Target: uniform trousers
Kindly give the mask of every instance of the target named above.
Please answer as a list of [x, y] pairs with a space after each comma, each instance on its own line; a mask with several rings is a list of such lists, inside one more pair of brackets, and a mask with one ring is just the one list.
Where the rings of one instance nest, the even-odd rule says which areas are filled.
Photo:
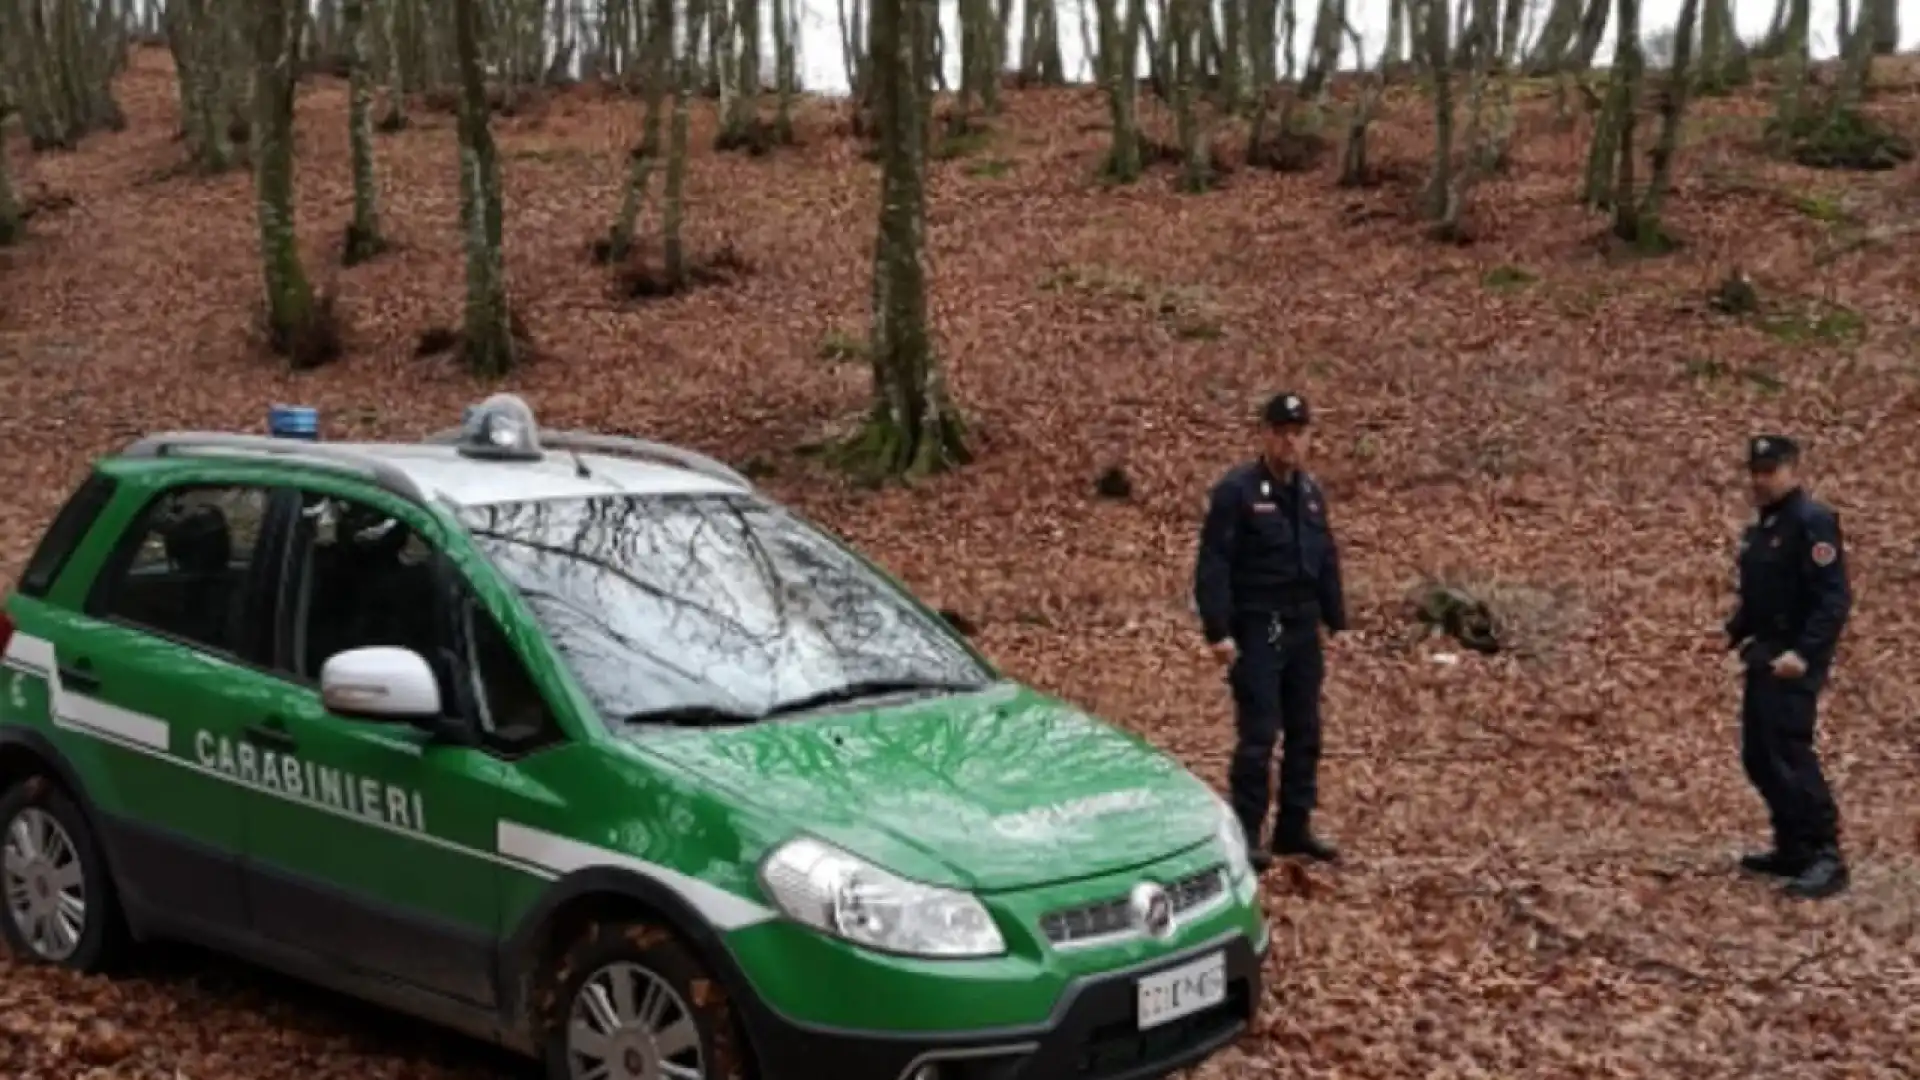
[[1774, 831], [1776, 851], [1803, 858], [1837, 845], [1838, 810], [1824, 776], [1815, 746], [1818, 695], [1825, 673], [1813, 670], [1798, 679], [1781, 679], [1763, 667], [1746, 670], [1741, 715], [1741, 758], [1748, 778], [1767, 806]]
[[1229, 673], [1236, 709], [1237, 743], [1229, 773], [1231, 804], [1250, 841], [1257, 843], [1270, 803], [1271, 768], [1277, 742], [1282, 746], [1275, 837], [1304, 834], [1317, 801], [1317, 772], [1321, 749], [1320, 699], [1324, 674], [1324, 656], [1316, 614], [1302, 618], [1262, 616], [1237, 619], [1234, 631], [1237, 654]]

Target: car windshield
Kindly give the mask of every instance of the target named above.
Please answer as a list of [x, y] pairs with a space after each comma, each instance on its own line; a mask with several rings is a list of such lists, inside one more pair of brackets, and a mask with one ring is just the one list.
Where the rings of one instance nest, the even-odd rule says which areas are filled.
[[489, 504], [459, 511], [480, 549], [520, 592], [596, 707], [610, 723], [748, 722], [775, 713], [897, 689], [973, 689], [995, 679], [944, 620], [924, 612], [895, 585], [801, 517], [749, 494], [625, 495]]

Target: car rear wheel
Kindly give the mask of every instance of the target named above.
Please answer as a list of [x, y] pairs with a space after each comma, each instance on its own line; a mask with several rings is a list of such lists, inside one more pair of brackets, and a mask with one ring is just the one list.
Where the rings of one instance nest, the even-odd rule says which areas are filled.
[[548, 1080], [737, 1080], [745, 1074], [736, 1049], [741, 1045], [726, 997], [695, 956], [664, 930], [648, 924], [598, 925], [572, 947], [552, 978], [558, 983], [543, 1052]]
[[83, 814], [64, 791], [43, 776], [32, 776], [0, 793], [0, 934], [15, 957], [92, 973], [108, 968], [121, 957], [125, 938], [117, 898], [97, 841]]

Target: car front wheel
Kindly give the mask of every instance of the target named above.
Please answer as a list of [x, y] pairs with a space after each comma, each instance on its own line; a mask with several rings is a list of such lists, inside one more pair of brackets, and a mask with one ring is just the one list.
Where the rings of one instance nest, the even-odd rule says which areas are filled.
[[83, 814], [65, 792], [42, 776], [32, 776], [0, 793], [0, 898], [5, 910], [0, 916], [0, 935], [17, 958], [57, 965], [84, 972], [99, 972], [117, 961], [124, 946], [117, 900], [98, 844]]
[[555, 973], [554, 1013], [548, 1023], [544, 1051], [547, 1080], [736, 1080], [746, 1074], [738, 1054], [737, 1030], [723, 992], [689, 950], [661, 928], [642, 924], [599, 925], [573, 945]]

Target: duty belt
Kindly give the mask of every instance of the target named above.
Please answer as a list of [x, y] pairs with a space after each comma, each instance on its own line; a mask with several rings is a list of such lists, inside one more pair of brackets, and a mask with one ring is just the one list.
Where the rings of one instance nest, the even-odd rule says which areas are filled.
[[1304, 624], [1310, 630], [1319, 617], [1318, 608], [1311, 606], [1273, 612], [1267, 616], [1266, 636], [1269, 643], [1277, 646], [1285, 639], [1287, 627]]

